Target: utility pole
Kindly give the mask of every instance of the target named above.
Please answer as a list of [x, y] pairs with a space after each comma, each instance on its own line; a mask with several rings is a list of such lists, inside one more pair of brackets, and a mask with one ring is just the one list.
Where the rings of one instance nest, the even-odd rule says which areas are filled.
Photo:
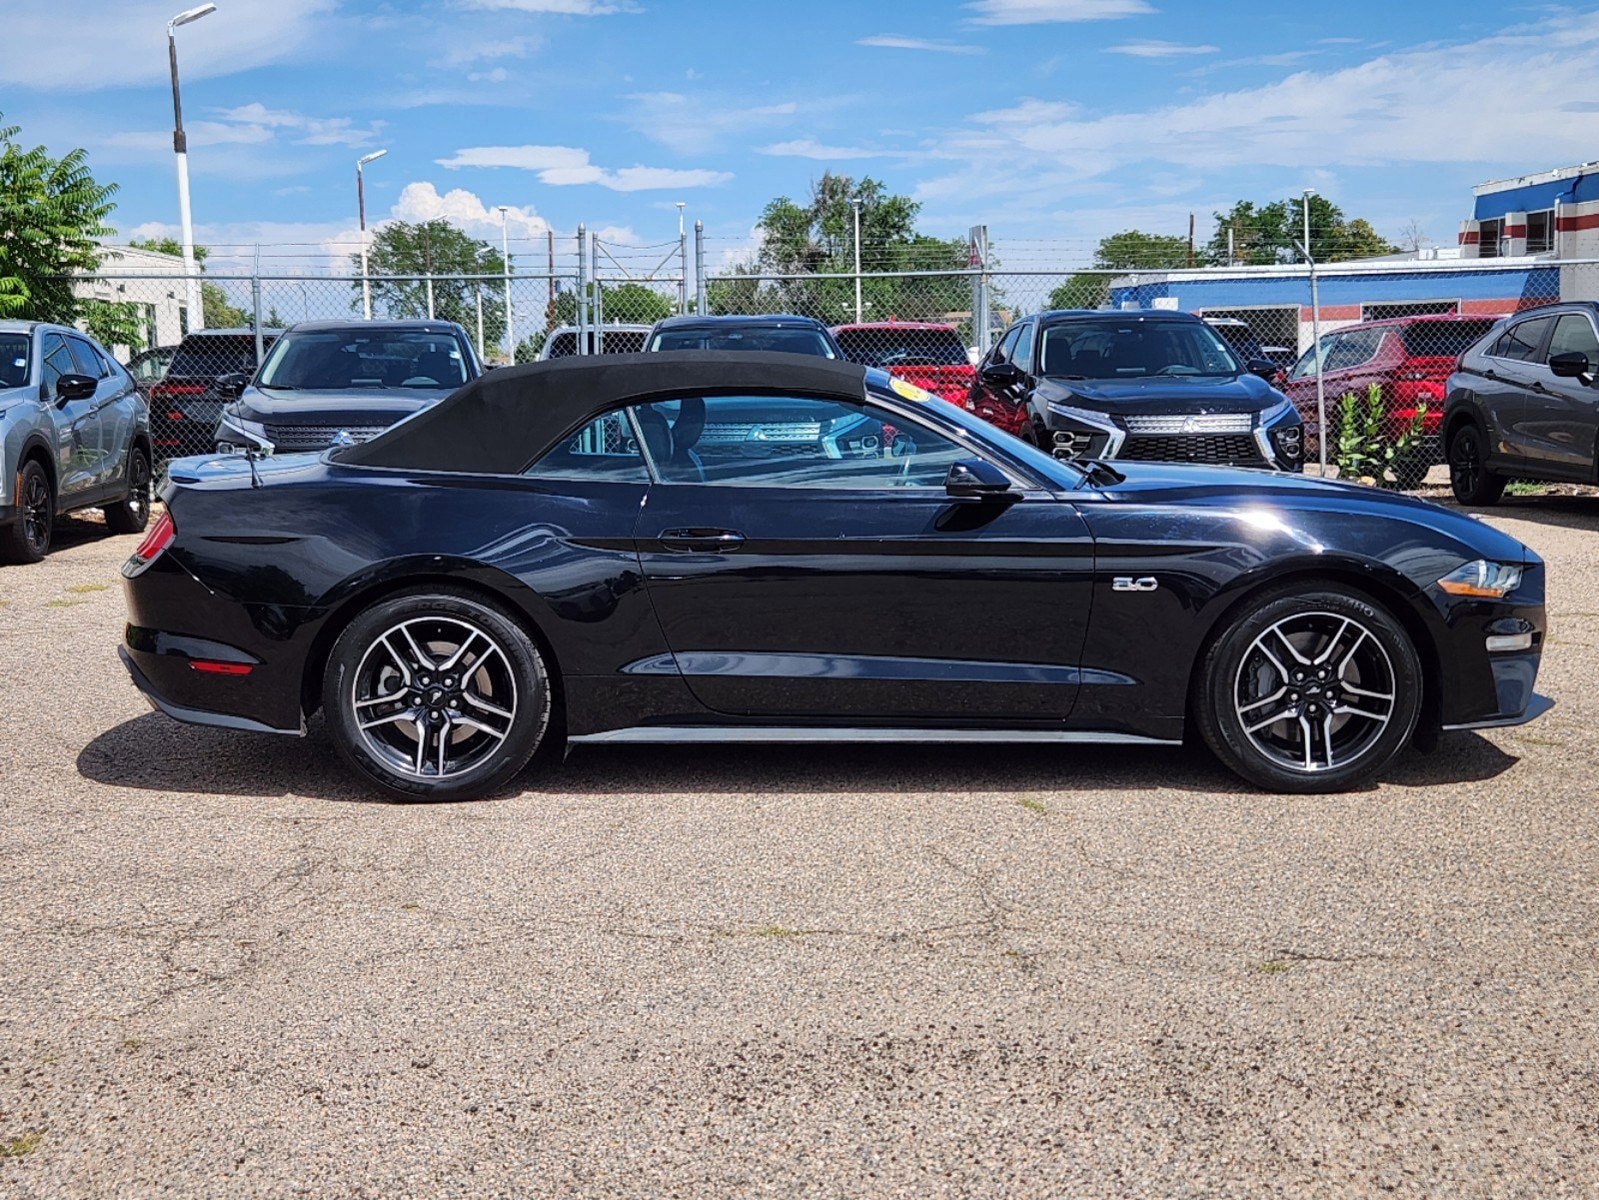
[[424, 222], [422, 229], [424, 245], [424, 258], [426, 281], [427, 316], [431, 321], [435, 316], [434, 294], [429, 223]]
[[1316, 263], [1311, 250], [1309, 199], [1315, 194], [1314, 189], [1305, 189], [1303, 193], [1303, 230], [1304, 242], [1302, 248], [1308, 266], [1312, 321], [1312, 360], [1315, 366], [1318, 421], [1319, 472], [1322, 477], [1326, 477], [1328, 464], [1328, 436], [1324, 373], [1320, 342], [1319, 297]]
[[688, 272], [687, 241], [684, 215], [686, 202], [674, 202], [678, 212], [679, 224], [680, 277], [679, 284], [678, 311], [681, 316], [688, 312]]
[[174, 113], [174, 147], [177, 175], [182, 256], [184, 267], [188, 331], [205, 329], [202, 300], [194, 251], [186, 141], [182, 120], [178, 64], [175, 35], [176, 28], [197, 20], [216, 11], [215, 3], [206, 3], [181, 13], [171, 19], [167, 26], [170, 71]]
[[508, 246], [508, 205], [500, 205], [496, 207], [502, 217], [502, 264], [504, 272], [504, 296], [507, 354], [508, 365], [515, 365], [515, 345], [513, 325], [510, 260]]
[[860, 222], [862, 198], [856, 195], [849, 200], [853, 210], [854, 291], [855, 295], [855, 324], [861, 324], [863, 320], [861, 265]]

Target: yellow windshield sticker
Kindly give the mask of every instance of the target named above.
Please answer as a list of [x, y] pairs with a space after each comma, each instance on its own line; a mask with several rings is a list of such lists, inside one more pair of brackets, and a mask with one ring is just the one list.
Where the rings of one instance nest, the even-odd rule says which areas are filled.
[[891, 380], [891, 389], [905, 399], [915, 401], [930, 401], [936, 399], [933, 395], [925, 390], [896, 377]]

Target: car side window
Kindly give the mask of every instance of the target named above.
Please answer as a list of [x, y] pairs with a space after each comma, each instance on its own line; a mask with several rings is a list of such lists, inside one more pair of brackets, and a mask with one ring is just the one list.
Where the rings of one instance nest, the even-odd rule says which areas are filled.
[[1315, 374], [1318, 354], [1324, 362], [1328, 359], [1339, 336], [1334, 333], [1322, 336], [1318, 346], [1307, 350], [1296, 363], [1288, 378], [1292, 379], [1304, 378]]
[[524, 473], [528, 477], [540, 480], [647, 483], [651, 480], [626, 414], [619, 411], [606, 414], [593, 420], [552, 448]]
[[1033, 346], [1036, 327], [1035, 322], [1030, 321], [1023, 325], [1012, 351], [1013, 357], [1011, 361], [1025, 373], [1031, 374], [1032, 366]]
[[108, 373], [103, 361], [91, 345], [79, 338], [68, 338], [68, 342], [77, 365], [77, 373], [96, 379], [104, 378]]
[[41, 379], [50, 395], [54, 395], [56, 384], [61, 375], [78, 373], [78, 366], [74, 361], [63, 338], [54, 334], [46, 334], [42, 344]]
[[1350, 369], [1367, 363], [1374, 357], [1381, 336], [1378, 331], [1360, 330], [1340, 334], [1335, 344], [1327, 354], [1324, 369], [1331, 371]]
[[996, 364], [1014, 361], [1012, 357], [1012, 353], [1021, 334], [1021, 327], [1014, 327], [1005, 334], [993, 352], [991, 362]]
[[634, 410], [653, 472], [660, 483], [747, 487], [865, 490], [942, 488], [951, 463], [974, 457], [969, 450], [933, 431], [876, 406], [809, 396], [717, 396], [648, 403]]
[[1599, 365], [1599, 336], [1596, 336], [1593, 324], [1586, 315], [1579, 313], [1568, 313], [1559, 317], [1551, 337], [1546, 358], [1563, 353], [1581, 353], [1588, 357], [1590, 366]]
[[1542, 317], [1522, 321], [1511, 325], [1502, 333], [1488, 352], [1488, 356], [1515, 361], [1531, 361], [1536, 357], [1545, 333], [1554, 318]]

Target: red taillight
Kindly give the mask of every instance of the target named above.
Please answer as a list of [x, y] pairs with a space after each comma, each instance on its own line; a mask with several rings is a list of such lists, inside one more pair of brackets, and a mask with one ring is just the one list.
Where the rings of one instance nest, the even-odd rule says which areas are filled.
[[247, 675], [251, 673], [254, 665], [242, 663], [207, 660], [190, 660], [190, 669], [202, 673], [234, 677]]
[[204, 385], [194, 384], [177, 384], [164, 383], [153, 385], [150, 390], [151, 399], [157, 399], [181, 396], [191, 396], [204, 395], [207, 389]]
[[179, 421], [185, 419], [184, 413], [179, 410], [171, 410], [166, 413], [167, 420], [172, 421]]
[[151, 562], [165, 550], [175, 537], [175, 525], [170, 514], [164, 511], [155, 524], [149, 531], [134, 552], [134, 558], [145, 563]]

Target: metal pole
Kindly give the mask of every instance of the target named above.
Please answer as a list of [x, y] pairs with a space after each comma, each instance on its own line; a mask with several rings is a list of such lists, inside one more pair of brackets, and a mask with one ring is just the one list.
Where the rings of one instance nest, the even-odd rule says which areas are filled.
[[182, 121], [179, 76], [175, 34], [176, 25], [196, 18], [186, 13], [168, 23], [169, 62], [174, 112], [174, 146], [179, 202], [180, 230], [189, 331], [202, 330], [205, 325], [194, 247], [186, 140]]
[[702, 316], [707, 313], [707, 288], [705, 268], [705, 246], [703, 221], [697, 220], [695, 226], [695, 245], [696, 313]]
[[259, 367], [264, 356], [264, 342], [261, 315], [261, 293], [260, 246], [258, 242], [255, 246], [255, 255], [252, 276], [252, 302], [256, 366]]
[[853, 211], [854, 286], [855, 296], [855, 324], [862, 324], [863, 316], [861, 271], [860, 218], [862, 199], [857, 196], [850, 199]]
[[577, 329], [576, 354], [587, 354], [588, 308], [589, 302], [585, 250], [586, 240], [585, 226], [581, 222], [577, 228], [577, 289], [576, 322]]
[[510, 260], [508, 246], [508, 205], [497, 206], [502, 218], [502, 254], [504, 274], [506, 342], [508, 364], [515, 365], [515, 347], [512, 304]]
[[423, 228], [426, 286], [427, 316], [431, 320], [435, 318], [434, 288], [432, 272], [430, 234], [428, 226], [424, 224]]
[[1321, 477], [1326, 477], [1328, 464], [1328, 431], [1323, 364], [1320, 343], [1319, 295], [1316, 263], [1311, 250], [1309, 201], [1314, 189], [1306, 189], [1303, 195], [1303, 211], [1304, 253], [1308, 264], [1313, 337], [1312, 358], [1315, 369], [1318, 421], [1319, 473]]
[[604, 315], [603, 288], [599, 274], [599, 245], [600, 241], [597, 231], [590, 234], [590, 274], [593, 285], [594, 354], [603, 354], [603, 331]]
[[688, 308], [688, 273], [687, 240], [684, 220], [685, 202], [676, 202], [679, 218], [679, 235], [680, 269], [678, 311], [680, 315], [686, 315]]
[[358, 207], [363, 303], [364, 318], [370, 322], [372, 314], [368, 250], [364, 209], [364, 188], [363, 163], [359, 160], [356, 167], [357, 177]]
[[477, 348], [480, 360], [484, 359], [484, 329], [483, 322], [482, 289], [480, 283], [475, 286], [476, 310], [476, 322]]

